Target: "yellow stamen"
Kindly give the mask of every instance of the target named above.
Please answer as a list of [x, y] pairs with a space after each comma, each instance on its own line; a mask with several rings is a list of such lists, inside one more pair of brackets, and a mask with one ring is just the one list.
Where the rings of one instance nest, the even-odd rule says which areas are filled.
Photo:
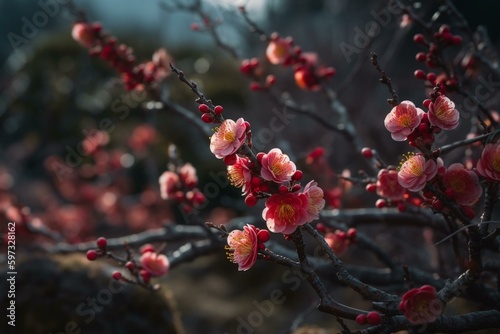
[[278, 218], [279, 216], [280, 220], [284, 220], [290, 223], [295, 213], [295, 211], [292, 205], [288, 204], [281, 204], [278, 210]]
[[224, 133], [224, 139], [225, 141], [234, 142], [236, 138], [236, 134], [234, 132], [230, 131]]
[[495, 154], [493, 157], [491, 164], [491, 166], [495, 172], [500, 172], [500, 156], [499, 154]]
[[271, 170], [275, 176], [277, 176], [281, 175], [282, 171], [282, 165], [280, 163], [276, 163], [271, 166]]
[[398, 117], [398, 125], [402, 127], [407, 127], [411, 125], [413, 120], [413, 118], [408, 114], [403, 114]]

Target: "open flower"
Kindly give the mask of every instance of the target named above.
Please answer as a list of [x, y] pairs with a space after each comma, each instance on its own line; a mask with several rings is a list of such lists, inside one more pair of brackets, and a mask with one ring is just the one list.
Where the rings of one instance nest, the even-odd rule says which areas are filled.
[[400, 185], [398, 181], [398, 171], [392, 170], [382, 169], [378, 174], [378, 178], [376, 184], [376, 193], [380, 196], [394, 201], [401, 200], [405, 192], [405, 188]]
[[251, 268], [257, 259], [259, 246], [258, 231], [255, 226], [247, 224], [243, 229], [243, 231], [239, 230], [234, 230], [230, 232], [227, 239], [228, 245], [226, 248], [227, 250], [228, 259], [232, 262], [238, 264], [238, 271], [245, 271]]
[[443, 182], [447, 188], [452, 190], [452, 196], [458, 204], [465, 206], [475, 204], [482, 194], [482, 188], [479, 182], [479, 178], [475, 172], [468, 170], [460, 163], [454, 163], [446, 171], [443, 177]]
[[279, 148], [275, 148], [270, 150], [268, 154], [264, 154], [261, 160], [261, 175], [265, 180], [272, 181], [279, 183], [285, 182], [290, 180], [293, 175], [296, 171], [296, 167], [294, 163], [289, 159], [288, 155], [282, 153], [282, 152]]
[[242, 194], [245, 195], [249, 193], [251, 189], [251, 183], [252, 175], [250, 170], [248, 166], [248, 162], [249, 162], [248, 158], [242, 158], [236, 155], [236, 162], [232, 165], [227, 166], [228, 177], [232, 185], [239, 188], [242, 188]]
[[402, 101], [400, 104], [393, 108], [389, 114], [386, 117], [384, 121], [384, 125], [389, 132], [391, 132], [391, 136], [394, 140], [399, 141], [404, 141], [414, 130], [420, 123], [424, 114], [423, 110], [419, 108], [416, 108], [414, 104], [410, 101]]
[[443, 304], [438, 298], [436, 289], [432, 286], [428, 285], [421, 286], [423, 287], [411, 289], [402, 296], [402, 300], [399, 305], [400, 309], [411, 324], [421, 324], [434, 322], [441, 314], [443, 310]]
[[486, 178], [491, 180], [500, 181], [500, 143], [490, 143], [486, 144], [483, 150], [481, 158], [477, 164], [477, 170], [479, 174]]
[[427, 181], [431, 180], [436, 174], [439, 167], [442, 163], [441, 158], [437, 164], [434, 160], [426, 160], [423, 155], [418, 154], [411, 157], [402, 164], [399, 172], [398, 173], [398, 181], [400, 185], [410, 191], [415, 192], [422, 190], [425, 186]]
[[291, 55], [292, 46], [289, 40], [278, 37], [270, 41], [266, 50], [266, 55], [270, 63], [275, 64], [281, 64], [285, 62]]
[[459, 123], [460, 114], [455, 108], [455, 104], [448, 97], [444, 96], [440, 96], [436, 98], [435, 102], [431, 102], [429, 106], [429, 114], [428, 112], [429, 121], [432, 125], [436, 126], [444, 130], [449, 130], [453, 129], [457, 127]]
[[319, 212], [324, 208], [325, 204], [324, 194], [322, 189], [317, 186], [317, 182], [311, 181], [305, 186], [303, 193], [307, 196], [308, 202], [308, 209], [307, 207], [308, 218], [307, 222], [311, 222], [319, 218]]
[[268, 198], [265, 204], [267, 206], [263, 211], [262, 216], [266, 221], [268, 229], [272, 232], [277, 233], [290, 234], [294, 232], [298, 226], [304, 225], [308, 222], [309, 216], [308, 212], [309, 204], [307, 196], [302, 193], [287, 193], [285, 194], [275, 194]]
[[211, 138], [210, 149], [211, 151], [217, 158], [222, 159], [227, 156], [233, 154], [243, 145], [246, 138], [246, 128], [244, 118], [240, 118], [235, 122], [229, 119], [224, 120], [218, 129]]
[[142, 268], [148, 272], [152, 276], [161, 276], [167, 273], [170, 265], [168, 259], [165, 255], [156, 253], [157, 252], [149, 251], [143, 253], [140, 258], [140, 263]]
[[178, 189], [180, 180], [178, 175], [175, 173], [170, 171], [166, 171], [160, 176], [159, 181], [161, 197], [163, 199], [171, 199], [172, 197]]

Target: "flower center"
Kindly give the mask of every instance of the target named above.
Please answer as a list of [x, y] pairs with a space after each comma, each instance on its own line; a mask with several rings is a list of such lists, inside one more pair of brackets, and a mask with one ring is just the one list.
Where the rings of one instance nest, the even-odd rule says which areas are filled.
[[407, 114], [402, 114], [404, 115], [400, 115], [398, 119], [398, 125], [402, 127], [409, 127], [412, 123], [412, 119], [411, 115]]
[[224, 136], [224, 140], [230, 142], [234, 142], [236, 138], [236, 134], [232, 131], [227, 131], [226, 133], [225, 131], [223, 138]]
[[240, 235], [235, 237], [235, 250], [243, 256], [245, 256], [251, 253], [252, 251], [251, 242], [249, 242], [248, 238], [243, 234]]
[[500, 156], [499, 154], [495, 154], [493, 157], [491, 164], [491, 166], [495, 172], [500, 172]]
[[271, 166], [271, 170], [275, 176], [280, 176], [283, 170], [283, 167], [280, 163], [276, 163]]
[[243, 173], [241, 169], [236, 167], [237, 166], [233, 166], [233, 167], [228, 169], [228, 177], [232, 185], [236, 187], [242, 187], [245, 183], [244, 177]]
[[451, 183], [451, 187], [455, 193], [464, 193], [466, 189], [466, 183], [461, 179], [454, 179]]
[[409, 160], [408, 160], [406, 164], [406, 170], [411, 174], [414, 176], [419, 177], [424, 173], [424, 170], [423, 165], [413, 159]]
[[292, 205], [286, 203], [281, 205], [280, 206], [278, 210], [278, 217], [281, 219], [279, 220], [284, 220], [288, 222], [290, 222], [295, 213], [295, 211]]

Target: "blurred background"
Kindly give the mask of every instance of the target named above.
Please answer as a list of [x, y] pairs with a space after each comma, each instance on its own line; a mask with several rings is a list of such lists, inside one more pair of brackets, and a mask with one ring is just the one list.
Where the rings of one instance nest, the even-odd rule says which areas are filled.
[[[156, 333], [332, 333], [338, 331], [334, 319], [315, 310], [317, 298], [313, 290], [299, 280], [299, 275], [266, 263], [259, 263], [248, 272], [238, 273], [235, 265], [226, 260], [223, 249], [177, 268], [162, 280], [162, 291], [154, 294], [128, 286], [92, 317], [76, 312], [81, 304], [108, 287], [113, 262], [89, 265], [83, 254], [52, 256], [33, 251], [30, 245], [51, 240], [23, 233], [22, 222], [26, 219], [60, 232], [66, 241], [73, 243], [94, 240], [97, 236], [118, 237], [162, 226], [167, 220], [182, 224], [179, 209], [159, 197], [158, 176], [167, 169], [169, 145], [176, 145], [181, 161], [192, 163], [197, 168], [201, 189], [216, 180], [213, 176], [226, 168], [209, 151], [206, 136], [178, 115], [125, 91], [116, 72], [100, 59], [92, 56], [70, 37], [76, 8], [83, 10], [90, 22], [101, 22], [104, 30], [132, 48], [139, 62], [149, 60], [156, 49], [165, 48], [177, 66], [200, 85], [201, 90], [217, 104], [223, 105], [227, 118], [243, 117], [250, 122], [256, 138], [280, 109], [264, 94], [247, 89], [250, 81], [239, 72], [240, 62], [218, 47], [210, 34], [192, 27], [204, 25], [199, 16], [176, 5], [191, 5], [194, 1], [147, 0], [69, 1], [65, 0], [15, 1], [2, 0], [0, 4], [0, 203], [3, 221], [19, 217], [17, 238], [18, 280], [18, 333], [64, 333], [67, 321], [74, 321], [83, 333], [135, 333], [140, 330]], [[381, 64], [390, 76], [401, 100], [410, 100], [419, 105], [427, 96], [423, 82], [414, 79], [413, 72], [422, 65], [415, 61], [415, 53], [422, 50], [412, 42], [412, 35], [420, 31], [416, 24], [402, 22], [400, 15], [389, 15], [387, 23], [366, 47], [346, 56], [341, 43], [354, 45], [358, 28], [365, 32], [366, 23], [374, 20], [374, 14], [387, 10], [387, 1], [312, 0], [308, 1], [288, 0], [202, 1], [202, 9], [221, 24], [217, 30], [223, 42], [235, 50], [240, 59], [260, 57], [264, 69], [277, 75], [277, 91], [288, 92], [298, 104], [307, 106], [334, 124], [338, 119], [324, 95], [299, 90], [293, 80], [293, 73], [288, 69], [272, 66], [264, 60], [266, 44], [250, 31], [235, 6], [246, 4], [249, 15], [264, 31], [292, 37], [303, 50], [317, 52], [321, 64], [335, 67], [337, 73], [329, 84], [348, 111], [362, 141], [379, 152], [383, 159], [395, 165], [408, 148], [404, 143], [395, 143], [385, 131], [383, 119], [390, 109], [385, 100], [389, 97], [369, 61], [370, 51], [378, 52]], [[314, 178], [328, 192], [330, 208], [373, 207], [376, 197], [356, 188], [347, 188], [335, 177], [346, 169], [355, 173], [366, 164], [345, 139], [304, 115], [294, 114], [285, 130], [261, 141], [263, 152], [277, 146], [288, 154], [306, 174], [306, 180]], [[224, 186], [199, 214], [203, 220], [223, 223], [240, 216], [260, 216], [261, 206], [251, 210], [245, 208], [238, 189]], [[487, 28], [492, 46], [498, 46], [499, 26], [496, 22], [500, 2], [486, 0], [472, 7], [468, 1], [454, 1], [474, 30], [480, 24]], [[197, 113], [194, 97], [174, 76], [169, 76], [162, 85], [163, 96]], [[316, 147], [323, 147], [330, 174], [321, 174], [306, 158]], [[341, 301], [369, 308], [370, 303], [331, 284], [332, 294]], [[408, 1], [427, 20], [441, 3]], [[273, 303], [268, 316], [261, 309], [274, 290], [282, 292], [282, 303]], [[471, 122], [465, 121], [445, 141], [464, 137], [471, 129]], [[365, 253], [354, 250], [345, 256], [352, 261], [367, 258]], [[460, 62], [467, 53], [453, 48], [449, 56]], [[457, 151], [446, 158], [457, 160], [464, 153]], [[103, 129], [103, 119], [111, 120], [112, 128]], [[485, 104], [494, 105], [499, 101], [493, 95]], [[262, 272], [275, 279], [263, 278]]]

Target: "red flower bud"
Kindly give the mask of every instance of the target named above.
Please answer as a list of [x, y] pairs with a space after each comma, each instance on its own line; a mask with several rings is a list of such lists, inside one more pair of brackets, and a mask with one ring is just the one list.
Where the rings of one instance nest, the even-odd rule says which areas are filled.
[[114, 271], [112, 275], [112, 278], [116, 280], [120, 280], [122, 278], [122, 274], [118, 271]]
[[214, 113], [220, 115], [223, 111], [223, 107], [219, 105], [218, 105], [214, 107]]
[[99, 239], [98, 237], [96, 244], [97, 242], [97, 246], [101, 249], [105, 249], [107, 245], [107, 241], [106, 238], [102, 237], [100, 237]]
[[98, 257], [98, 253], [94, 250], [89, 250], [88, 252], [87, 250], [86, 256], [89, 261], [93, 261], [97, 259]]
[[209, 111], [209, 109], [208, 105], [204, 104], [200, 104], [198, 107], [198, 108], [201, 113], [205, 113]]

